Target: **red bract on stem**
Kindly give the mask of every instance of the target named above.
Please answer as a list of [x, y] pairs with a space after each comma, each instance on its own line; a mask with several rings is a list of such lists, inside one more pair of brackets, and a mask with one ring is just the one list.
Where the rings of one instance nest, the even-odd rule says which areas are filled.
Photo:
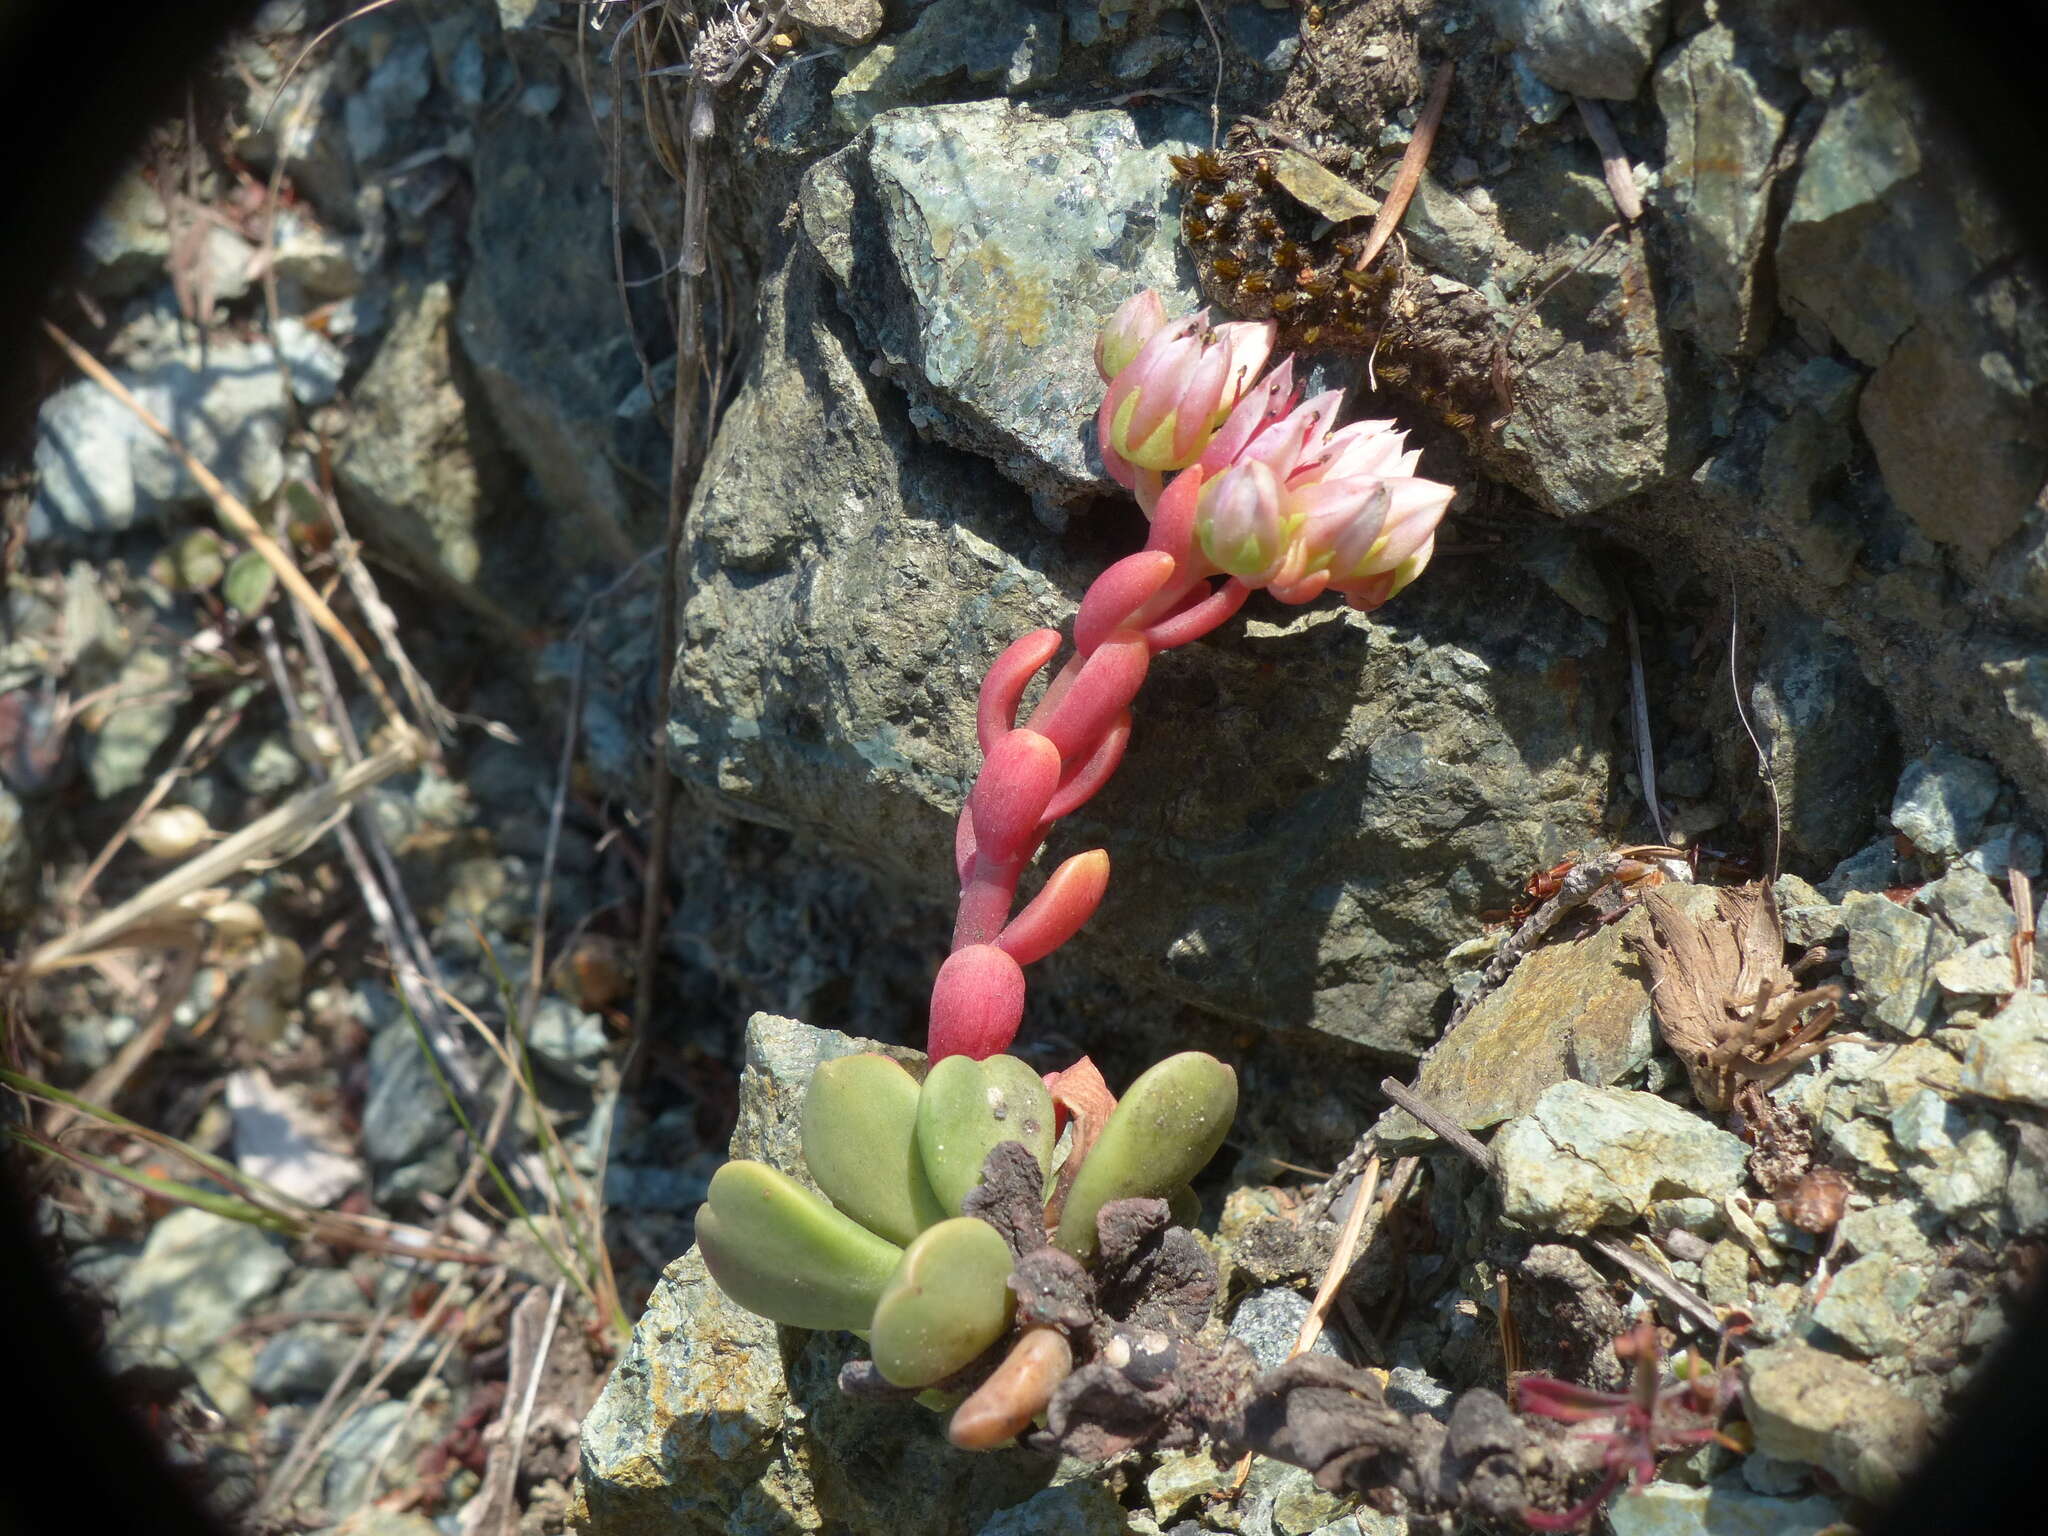
[[1416, 458], [1390, 420], [1334, 428], [1342, 395], [1331, 391], [1302, 405], [1289, 358], [1266, 372], [1276, 328], [1270, 323], [1209, 324], [1205, 311], [1171, 323], [1158, 296], [1148, 291], [1127, 301], [1102, 331], [1095, 357], [1108, 389], [1097, 418], [1100, 449], [1112, 479], [1132, 490], [1153, 524], [1145, 549], [1110, 566], [1085, 594], [1074, 624], [1073, 651], [1021, 726], [1017, 719], [1025, 692], [1061, 649], [1059, 633], [1040, 629], [1011, 643], [991, 667], [980, 692], [976, 729], [985, 764], [961, 814], [955, 854], [961, 893], [951, 955], [934, 981], [928, 1054], [985, 1057], [1007, 1049], [1021, 1023], [1025, 988], [1020, 966], [1042, 958], [1073, 935], [1097, 908], [1108, 881], [1108, 854], [1096, 849], [1068, 858], [1013, 920], [1018, 885], [1055, 821], [1085, 804], [1116, 771], [1132, 729], [1133, 706], [1155, 656], [1203, 637], [1232, 617], [1255, 589], [1298, 604], [1332, 589], [1361, 609], [1387, 601], [1425, 567], [1453, 488], [1415, 477]]
[[1615, 1341], [1616, 1354], [1634, 1363], [1627, 1392], [1602, 1392], [1546, 1376], [1528, 1376], [1515, 1382], [1510, 1399], [1519, 1411], [1567, 1423], [1605, 1422], [1609, 1427], [1587, 1432], [1604, 1445], [1604, 1471], [1599, 1483], [1576, 1506], [1556, 1514], [1533, 1509], [1522, 1512], [1523, 1522], [1538, 1531], [1567, 1531], [1584, 1524], [1628, 1477], [1640, 1483], [1655, 1477], [1660, 1453], [1721, 1438], [1716, 1421], [1733, 1394], [1733, 1377], [1708, 1369], [1695, 1353], [1687, 1352], [1675, 1384], [1663, 1385], [1655, 1325], [1646, 1321]]

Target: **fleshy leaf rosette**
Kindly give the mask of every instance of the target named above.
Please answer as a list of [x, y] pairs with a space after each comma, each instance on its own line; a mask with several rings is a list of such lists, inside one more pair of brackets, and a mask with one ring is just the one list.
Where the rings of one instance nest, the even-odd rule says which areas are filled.
[[894, 1389], [942, 1388], [1000, 1350], [1005, 1359], [962, 1405], [955, 1442], [983, 1449], [1013, 1435], [1043, 1405], [1073, 1363], [1073, 1344], [1048, 1338], [1043, 1319], [1017, 1329], [1013, 1244], [1021, 1240], [967, 1209], [995, 1149], [1014, 1142], [1038, 1169], [1027, 1212], [1043, 1204], [1039, 1230], [1021, 1235], [1024, 1251], [1054, 1244], [1084, 1261], [1093, 1256], [1097, 1215], [1110, 1200], [1167, 1198], [1186, 1216], [1190, 1183], [1219, 1147], [1236, 1107], [1236, 1074], [1212, 1056], [1188, 1051], [1153, 1066], [1118, 1103], [1086, 1060], [1045, 1081], [1019, 1058], [953, 1056], [932, 1064], [921, 1083], [906, 1065], [876, 1053], [823, 1062], [807, 1089], [800, 1119], [804, 1162], [822, 1195], [763, 1163], [739, 1159], [719, 1168], [696, 1223], [705, 1265], [727, 1297], [751, 1311], [792, 1326], [855, 1331], [869, 1340], [875, 1373]]

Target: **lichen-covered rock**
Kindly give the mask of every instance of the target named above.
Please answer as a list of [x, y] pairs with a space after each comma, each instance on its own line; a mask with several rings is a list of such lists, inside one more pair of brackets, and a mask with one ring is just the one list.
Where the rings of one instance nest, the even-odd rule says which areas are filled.
[[1853, 892], [1846, 895], [1841, 906], [1849, 933], [1848, 965], [1866, 1005], [1866, 1016], [1903, 1035], [1922, 1035], [1933, 1023], [1939, 998], [1934, 968], [1961, 946], [1941, 925], [1878, 894]]
[[1739, 1138], [1653, 1094], [1564, 1081], [1547, 1090], [1528, 1114], [1510, 1122], [1494, 1141], [1505, 1217], [1532, 1231], [1581, 1234], [1602, 1226], [1628, 1223], [1644, 1214], [1653, 1200], [1731, 1194], [1742, 1186], [1749, 1148]]
[[2048, 999], [2034, 993], [2019, 997], [1973, 1031], [1965, 1051], [1960, 1083], [1965, 1090], [1996, 1100], [2048, 1109]]
[[1878, 1502], [1888, 1500], [1931, 1447], [1930, 1429], [1925, 1409], [1861, 1366], [1801, 1343], [1788, 1343], [1749, 1353], [1743, 1361], [1744, 1400], [1758, 1450], [1776, 1458], [1824, 1467], [1855, 1496]]
[[1558, 91], [1598, 98], [1629, 99], [1637, 92], [1668, 32], [1670, 0], [1488, 0], [1488, 7], [1501, 31], [1522, 50], [1535, 76]]
[[[1599, 1085], [1614, 1084], [1649, 1058], [1651, 1044], [1651, 1005], [1648, 983], [1629, 945], [1648, 930], [1648, 912], [1639, 907], [1583, 940], [1538, 947], [1424, 1055], [1414, 1087], [1420, 1095], [1467, 1130], [1480, 1131], [1528, 1111], [1550, 1086], [1566, 1078]], [[1404, 1110], [1390, 1109], [1374, 1129], [1383, 1144], [1428, 1134]]]
[[1760, 1494], [1724, 1479], [1703, 1487], [1659, 1480], [1626, 1491], [1608, 1507], [1607, 1517], [1615, 1536], [1813, 1536], [1842, 1523], [1845, 1511], [1837, 1500], [1814, 1496], [1795, 1500]]
[[1924, 853], [1953, 860], [1974, 843], [1998, 794], [1998, 772], [1983, 761], [1943, 748], [1914, 761], [1904, 770], [1891, 811], [1892, 823]]
[[1888, 1254], [1878, 1253], [1859, 1258], [1836, 1272], [1826, 1295], [1813, 1308], [1812, 1325], [1854, 1353], [1869, 1359], [1895, 1352], [1908, 1338], [1907, 1315], [1926, 1287], [1926, 1273], [1902, 1264]]
[[[1047, 119], [995, 101], [886, 113], [843, 153], [819, 164], [805, 180], [801, 202], [806, 236], [827, 265], [875, 370], [906, 389], [918, 429], [987, 458], [1018, 484], [1057, 503], [1108, 490], [1090, 430], [1101, 387], [1091, 353], [1098, 329], [1131, 293], [1153, 286], [1176, 315], [1195, 306], [1182, 281], [1168, 152], [1191, 152], [1203, 124], [1192, 114], [1160, 121], [1119, 111], [1080, 112]], [[994, 30], [984, 7], [974, 6], [972, 26], [979, 32]], [[942, 13], [936, 5], [919, 19], [920, 30]], [[991, 200], [988, 187], [1001, 183], [1007, 195]]]

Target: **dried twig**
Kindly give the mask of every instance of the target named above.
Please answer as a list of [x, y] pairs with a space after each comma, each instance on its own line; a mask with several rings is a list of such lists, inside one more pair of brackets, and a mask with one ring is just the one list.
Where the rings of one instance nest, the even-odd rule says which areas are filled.
[[1414, 132], [1398, 166], [1395, 180], [1374, 220], [1353, 270], [1367, 270], [1393, 235], [1420, 184], [1447, 104], [1454, 71], [1451, 61], [1440, 66], [1426, 102], [1417, 119]]
[[1643, 206], [1636, 188], [1628, 157], [1606, 109], [1596, 100], [1575, 96], [1574, 100], [1581, 117], [1602, 159], [1603, 175], [1617, 214], [1624, 222], [1632, 224], [1642, 216]]
[[531, 1287], [511, 1313], [506, 1404], [497, 1426], [501, 1437], [491, 1450], [480, 1487], [460, 1516], [462, 1536], [517, 1536], [520, 1514], [514, 1502], [518, 1472], [545, 1364], [564, 1300], [564, 1286], [558, 1282], [544, 1305], [540, 1286]]
[[1489, 1149], [1428, 1100], [1394, 1078], [1388, 1076], [1379, 1087], [1391, 1100], [1447, 1143], [1464, 1155], [1491, 1178], [1497, 1173], [1496, 1165]]
[[2018, 924], [2012, 940], [2012, 949], [2017, 993], [2024, 994], [2030, 991], [2034, 973], [2036, 945], [2036, 914], [2030, 878], [2021, 868], [2013, 866], [2008, 869], [2009, 886]]

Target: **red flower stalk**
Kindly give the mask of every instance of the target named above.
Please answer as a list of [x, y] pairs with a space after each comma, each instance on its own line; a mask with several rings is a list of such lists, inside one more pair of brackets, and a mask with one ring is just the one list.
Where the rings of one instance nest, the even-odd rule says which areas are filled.
[[1606, 1421], [1611, 1427], [1587, 1431], [1605, 1446], [1603, 1477], [1584, 1500], [1561, 1514], [1525, 1509], [1521, 1519], [1535, 1531], [1569, 1531], [1588, 1520], [1627, 1477], [1639, 1483], [1654, 1478], [1662, 1451], [1723, 1439], [1716, 1422], [1736, 1391], [1733, 1373], [1709, 1371], [1694, 1351], [1688, 1351], [1675, 1384], [1663, 1386], [1655, 1326], [1646, 1320], [1615, 1341], [1616, 1354], [1635, 1363], [1628, 1392], [1600, 1392], [1547, 1376], [1525, 1376], [1514, 1383], [1510, 1397], [1519, 1411], [1568, 1423]]
[[1111, 476], [1134, 491], [1153, 524], [1146, 548], [1110, 566], [1085, 594], [1073, 626], [1073, 652], [1022, 725], [1017, 720], [1023, 693], [1062, 647], [1058, 631], [1041, 629], [1012, 642], [990, 668], [980, 692], [976, 726], [985, 763], [958, 821], [955, 857], [961, 892], [952, 952], [937, 974], [931, 1005], [928, 1054], [985, 1057], [1007, 1049], [1021, 1024], [1025, 987], [1021, 968], [1065, 943], [1093, 913], [1107, 887], [1107, 851], [1090, 849], [1063, 862], [1013, 918], [1018, 883], [1056, 821], [1086, 803], [1114, 773], [1130, 737], [1133, 704], [1156, 654], [1199, 639], [1231, 617], [1255, 588], [1297, 604], [1334, 589], [1362, 609], [1384, 602], [1423, 569], [1453, 489], [1413, 477], [1416, 458], [1389, 421], [1332, 429], [1340, 397], [1335, 391], [1300, 405], [1289, 358], [1260, 379], [1274, 339], [1274, 325], [1236, 322], [1211, 328], [1204, 312], [1170, 325], [1156, 293], [1128, 300], [1102, 332], [1095, 355], [1108, 388], [1097, 422], [1100, 445]]

